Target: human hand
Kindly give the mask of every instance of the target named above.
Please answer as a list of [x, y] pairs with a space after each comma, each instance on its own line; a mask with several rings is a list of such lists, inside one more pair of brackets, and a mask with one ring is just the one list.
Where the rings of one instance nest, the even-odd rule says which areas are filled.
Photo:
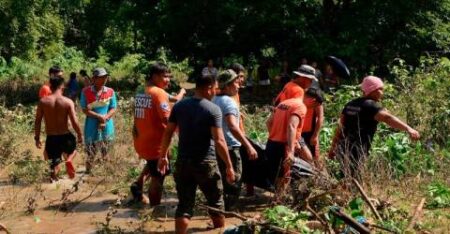
[[42, 144], [40, 140], [39, 139], [35, 139], [35, 144], [38, 149], [41, 149], [42, 148]]
[[257, 151], [251, 146], [247, 148], [247, 153], [250, 160], [256, 160], [258, 158]]
[[102, 124], [106, 123], [107, 119], [106, 116], [102, 115], [99, 115], [101, 116], [97, 116], [99, 117], [97, 118], [100, 124], [101, 124], [104, 123]]
[[78, 144], [82, 144], [83, 142], [83, 138], [81, 134], [78, 134], [77, 137], [77, 142]]
[[409, 135], [412, 140], [416, 140], [420, 139], [420, 135], [419, 132], [414, 129], [410, 128], [408, 131], [408, 133]]
[[185, 95], [186, 94], [186, 90], [183, 88], [181, 88], [179, 92], [180, 95]]
[[318, 144], [318, 136], [312, 136], [312, 138], [310, 140], [310, 145], [314, 146]]
[[289, 167], [293, 164], [294, 160], [294, 152], [288, 152], [286, 157], [283, 162], [283, 163], [285, 167]]
[[160, 159], [159, 157], [158, 164], [158, 171], [163, 175], [165, 175], [168, 169], [169, 161], [167, 157], [161, 157]]
[[232, 167], [230, 167], [226, 169], [226, 179], [229, 184], [233, 184], [235, 180], [235, 173]]

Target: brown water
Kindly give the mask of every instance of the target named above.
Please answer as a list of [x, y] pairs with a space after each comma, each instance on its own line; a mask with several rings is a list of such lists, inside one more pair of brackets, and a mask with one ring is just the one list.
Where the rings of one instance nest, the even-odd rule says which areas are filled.
[[[122, 231], [135, 232], [140, 226], [144, 233], [174, 233], [174, 215], [177, 201], [173, 196], [164, 198], [161, 205], [153, 209], [136, 205], [129, 205], [129, 198], [123, 199], [120, 205], [116, 205], [119, 196], [104, 191], [104, 189], [99, 187], [92, 196], [75, 206], [71, 205], [69, 211], [61, 211], [61, 197], [64, 189], [70, 189], [76, 180], [63, 179], [55, 183], [45, 183], [41, 184], [42, 192], [36, 192], [35, 188], [30, 186], [11, 185], [4, 176], [0, 181], [0, 205], [3, 201], [3, 209], [7, 208], [6, 213], [0, 212], [0, 223], [6, 226], [11, 233], [94, 233], [102, 228], [109, 211], [115, 210], [109, 226], [111, 230], [118, 230], [118, 226]], [[190, 233], [222, 233], [224, 230], [207, 230], [209, 219], [203, 211], [197, 211], [196, 216], [190, 221]], [[71, 201], [76, 201], [86, 197], [91, 193], [93, 186], [99, 180], [94, 178], [88, 178], [79, 186], [80, 190], [69, 197]], [[252, 216], [264, 208], [268, 198], [264, 195], [260, 195], [260, 198], [253, 201], [245, 200], [247, 212], [243, 213], [248, 216]], [[35, 198], [37, 206], [34, 214], [26, 214], [27, 199], [31, 197]], [[235, 218], [227, 218], [227, 228], [242, 222]], [[141, 217], [145, 214], [149, 214], [150, 220], [143, 222]]]

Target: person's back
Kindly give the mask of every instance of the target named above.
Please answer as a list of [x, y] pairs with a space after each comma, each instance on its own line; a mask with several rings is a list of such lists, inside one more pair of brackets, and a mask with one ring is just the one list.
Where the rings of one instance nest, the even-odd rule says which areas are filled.
[[347, 142], [352, 144], [363, 145], [366, 149], [370, 149], [370, 144], [375, 133], [377, 128], [378, 122], [375, 118], [375, 115], [383, 108], [376, 102], [368, 98], [364, 97], [360, 97], [353, 100], [346, 104], [342, 113], [344, 117], [343, 130], [343, 134]]
[[270, 129], [269, 134], [269, 140], [277, 142], [281, 142], [286, 143], [287, 141], [287, 132], [289, 120], [292, 115], [296, 115], [299, 117], [300, 121], [296, 130], [297, 131], [296, 136], [297, 141], [300, 137], [302, 128], [307, 109], [303, 102], [301, 98], [292, 98], [282, 102], [277, 106], [275, 111], [273, 115], [273, 123]]
[[207, 99], [201, 99], [193, 97], [181, 101], [174, 106], [172, 111], [173, 113], [170, 120], [177, 123], [179, 130], [179, 154], [178, 159], [199, 161], [204, 160], [215, 160], [215, 150], [214, 143], [211, 132], [211, 126], [213, 126], [216, 119], [221, 119], [221, 112], [219, 107]]
[[59, 94], [52, 94], [45, 97], [40, 100], [41, 106], [43, 111], [46, 130], [47, 135], [60, 135], [65, 134], [69, 132], [68, 127], [68, 120], [72, 101], [70, 99], [63, 96]]
[[168, 96], [164, 89], [154, 86], [145, 87], [145, 91], [138, 93], [135, 99], [135, 112], [134, 121], [136, 129], [135, 130], [134, 143], [136, 150], [141, 157], [149, 157], [145, 159], [156, 159], [159, 155], [159, 148], [163, 134], [167, 124], [162, 119], [169, 116], [170, 110]]

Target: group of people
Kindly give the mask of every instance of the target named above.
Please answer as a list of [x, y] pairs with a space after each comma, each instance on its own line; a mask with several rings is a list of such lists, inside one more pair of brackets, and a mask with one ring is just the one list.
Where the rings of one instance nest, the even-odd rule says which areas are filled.
[[[175, 223], [176, 233], [186, 233], [190, 219], [193, 215], [197, 187], [205, 196], [208, 206], [219, 209], [236, 210], [242, 185], [242, 147], [248, 160], [256, 160], [260, 156], [245, 135], [243, 116], [240, 110], [239, 90], [245, 81], [246, 71], [242, 65], [234, 64], [227, 69], [220, 72], [209, 69], [195, 79], [195, 88], [193, 97], [184, 98], [184, 89], [174, 98], [166, 92], [170, 82], [171, 71], [165, 64], [155, 63], [150, 67], [145, 79], [145, 88], [135, 95], [133, 133], [134, 147], [139, 157], [147, 162], [140, 175], [130, 188], [132, 194], [135, 200], [154, 206], [160, 204], [165, 176], [172, 172], [175, 181], [178, 200]], [[281, 92], [274, 98], [272, 114], [267, 121], [269, 136], [265, 152], [269, 164], [268, 176], [275, 183], [276, 194], [282, 194], [289, 184], [290, 167], [297, 156], [320, 168], [321, 166], [319, 143], [320, 129], [324, 119], [323, 95], [320, 89], [310, 85], [317, 81], [316, 70], [311, 66], [303, 64], [291, 74], [293, 78], [285, 84]], [[360, 85], [364, 95], [348, 103], [343, 109], [338, 127], [329, 154], [329, 158], [335, 158], [341, 163], [343, 173], [356, 179], [361, 175], [360, 167], [370, 150], [370, 145], [379, 122], [383, 122], [394, 128], [408, 132], [412, 139], [419, 139], [419, 133], [390, 113], [379, 104], [383, 94], [383, 82], [379, 77], [367, 76]], [[47, 137], [44, 154], [51, 160], [52, 178], [56, 178], [61, 155], [65, 154], [67, 171], [72, 168], [71, 161], [75, 154], [76, 141], [81, 142], [83, 138], [77, 120], [73, 101], [63, 96], [64, 81], [61, 69], [57, 74], [52, 67], [49, 73], [50, 95], [41, 98], [37, 108], [35, 138], [37, 147], [41, 147], [40, 136], [41, 119], [45, 119]], [[92, 83], [81, 90], [80, 105], [86, 117], [84, 129], [84, 140], [88, 157], [86, 161], [86, 173], [92, 168], [92, 160], [98, 149], [102, 152], [103, 158], [107, 158], [108, 146], [114, 138], [113, 116], [117, 108], [116, 94], [112, 89], [105, 86], [108, 76], [106, 69], [98, 68], [93, 71]], [[174, 134], [178, 134], [178, 152], [176, 162], [171, 164], [170, 144]], [[209, 210], [214, 228], [224, 227], [225, 217], [220, 213]], [[68, 119], [77, 134], [76, 139], [68, 129]], [[150, 179], [150, 185], [147, 193], [144, 192], [145, 182]]]
[[[64, 155], [65, 159], [66, 169], [70, 179], [75, 177], [75, 168], [72, 161], [76, 154], [76, 145], [84, 141], [87, 155], [86, 166], [86, 173], [90, 173], [95, 154], [100, 149], [103, 158], [107, 158], [108, 146], [114, 137], [114, 128], [113, 117], [117, 107], [116, 95], [114, 90], [105, 86], [108, 76], [107, 71], [103, 68], [96, 68], [93, 72], [92, 80], [85, 74], [88, 79], [86, 87], [82, 89], [80, 96], [80, 106], [86, 116], [84, 127], [84, 137], [81, 131], [77, 118], [74, 101], [72, 99], [75, 94], [71, 91], [67, 97], [63, 95], [66, 84], [63, 74], [63, 70], [57, 66], [54, 66], [49, 69], [49, 79], [41, 88], [39, 92], [40, 100], [37, 107], [35, 123], [35, 143], [38, 148], [42, 147], [40, 138], [42, 118], [45, 122], [45, 129], [47, 136], [44, 149], [44, 158], [50, 160], [50, 176], [52, 181], [58, 180], [59, 165]], [[77, 135], [76, 139], [69, 130], [69, 119], [71, 124]], [[73, 74], [71, 74], [71, 78], [67, 86], [73, 85]]]

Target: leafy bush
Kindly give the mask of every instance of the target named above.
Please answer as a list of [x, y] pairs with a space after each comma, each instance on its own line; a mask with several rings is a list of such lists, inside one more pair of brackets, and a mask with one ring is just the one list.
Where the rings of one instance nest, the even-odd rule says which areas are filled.
[[282, 228], [289, 229], [294, 229], [303, 233], [309, 233], [312, 231], [306, 226], [306, 222], [310, 215], [306, 212], [296, 212], [292, 210], [285, 206], [277, 205], [277, 206], [264, 210], [264, 217], [269, 223]]
[[9, 177], [12, 183], [15, 184], [19, 183], [26, 184], [32, 184], [38, 182], [42, 182], [46, 177], [48, 173], [47, 172], [49, 167], [47, 162], [32, 156], [30, 151], [23, 152], [23, 154], [21, 159], [14, 161], [12, 168], [9, 173]]
[[450, 207], [450, 187], [440, 182], [435, 182], [431, 184], [427, 187], [428, 192], [429, 200], [427, 203], [427, 208], [441, 208]]

